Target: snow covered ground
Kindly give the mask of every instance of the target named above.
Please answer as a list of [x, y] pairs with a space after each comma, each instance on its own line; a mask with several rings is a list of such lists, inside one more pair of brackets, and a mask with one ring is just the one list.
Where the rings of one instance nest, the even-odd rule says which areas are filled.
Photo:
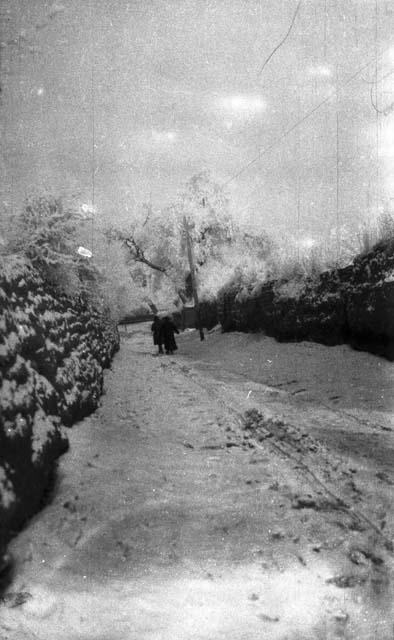
[[[202, 344], [194, 331], [180, 335], [178, 355], [155, 357], [147, 325], [139, 325], [123, 337], [121, 350], [106, 377], [106, 392], [97, 411], [70, 431], [70, 451], [61, 458], [57, 484], [51, 502], [10, 545], [16, 562], [14, 577], [0, 609], [0, 636], [6, 640], [32, 639], [80, 640], [180, 640], [329, 639], [339, 638], [387, 640], [393, 636], [392, 537], [394, 529], [392, 452], [394, 445], [392, 413], [393, 365], [369, 354], [356, 352], [345, 346], [327, 348], [313, 343], [281, 344], [261, 335], [210, 333]], [[244, 413], [249, 412], [249, 429], [245, 431]]]

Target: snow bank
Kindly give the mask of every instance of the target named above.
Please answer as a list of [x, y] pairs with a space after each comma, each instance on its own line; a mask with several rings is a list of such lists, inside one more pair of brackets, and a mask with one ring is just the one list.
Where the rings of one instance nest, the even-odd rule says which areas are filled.
[[39, 507], [44, 492], [53, 471], [55, 460], [68, 446], [64, 425], [68, 426], [96, 408], [102, 389], [104, 368], [108, 366], [119, 344], [117, 330], [96, 311], [80, 300], [72, 300], [50, 289], [27, 261], [14, 255], [0, 261], [0, 524], [0, 555], [10, 537]]
[[379, 244], [370, 252], [358, 258], [346, 268], [324, 272], [318, 278], [299, 281], [274, 281], [263, 283], [258, 287], [250, 288], [232, 285], [221, 290], [218, 295], [218, 316], [224, 331], [238, 330], [249, 331], [261, 331], [280, 340], [311, 340], [330, 345], [348, 342], [358, 348], [381, 354], [394, 361], [394, 253], [394, 241], [387, 241]]

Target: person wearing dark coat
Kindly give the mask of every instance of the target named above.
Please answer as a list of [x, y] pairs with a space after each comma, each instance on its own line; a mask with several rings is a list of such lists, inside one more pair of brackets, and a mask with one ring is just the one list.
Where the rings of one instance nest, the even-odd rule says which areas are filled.
[[167, 355], [173, 354], [174, 351], [177, 350], [177, 345], [175, 340], [174, 333], [179, 334], [178, 330], [174, 323], [171, 321], [169, 317], [165, 317], [162, 321], [161, 328], [161, 339], [165, 349]]
[[154, 319], [151, 328], [153, 339], [153, 341], [154, 345], [158, 346], [158, 354], [163, 354], [163, 350], [162, 346], [163, 342], [161, 334], [161, 329], [162, 323], [159, 318], [158, 316], [154, 316]]

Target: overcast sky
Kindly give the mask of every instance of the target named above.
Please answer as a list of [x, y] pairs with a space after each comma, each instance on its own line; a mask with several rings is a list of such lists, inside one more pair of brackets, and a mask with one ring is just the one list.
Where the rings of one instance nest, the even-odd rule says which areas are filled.
[[[338, 223], [355, 225], [371, 216], [394, 195], [394, 38], [394, 1], [377, 0], [302, 0], [289, 36], [260, 74], [263, 63], [289, 29], [298, 4], [297, 0], [68, 0], [53, 3], [42, 0], [3, 0], [1, 7], [1, 60], [3, 153], [1, 170], [3, 175], [2, 212], [16, 210], [31, 187], [78, 193], [82, 203], [91, 201], [93, 194], [99, 211], [114, 215], [149, 199], [159, 208], [172, 201], [190, 175], [205, 169], [229, 191], [233, 213], [279, 234], [296, 232], [298, 223], [304, 237], [324, 234]], [[289, 134], [288, 130], [327, 98], [326, 102]]]

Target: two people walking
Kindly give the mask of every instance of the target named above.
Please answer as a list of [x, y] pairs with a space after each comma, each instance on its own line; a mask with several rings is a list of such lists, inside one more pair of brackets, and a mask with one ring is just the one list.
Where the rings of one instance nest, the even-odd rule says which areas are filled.
[[154, 320], [151, 329], [152, 332], [154, 345], [158, 346], [158, 354], [163, 354], [163, 346], [167, 355], [173, 354], [173, 352], [177, 350], [177, 346], [174, 335], [179, 333], [178, 329], [168, 316], [167, 316], [160, 320], [158, 316], [154, 316]]

